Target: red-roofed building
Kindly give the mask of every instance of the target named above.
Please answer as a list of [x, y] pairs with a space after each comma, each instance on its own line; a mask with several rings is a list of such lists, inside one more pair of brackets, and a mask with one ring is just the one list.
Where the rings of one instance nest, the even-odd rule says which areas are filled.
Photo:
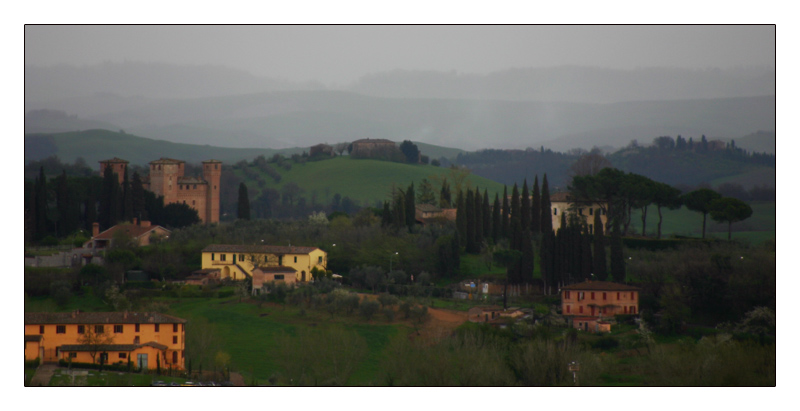
[[283, 283], [289, 285], [295, 284], [297, 275], [297, 271], [295, 268], [283, 266], [260, 266], [252, 270], [252, 293], [255, 295], [259, 294], [262, 290], [263, 286], [270, 283]]
[[150, 244], [151, 240], [158, 238], [166, 238], [170, 235], [171, 231], [163, 227], [156, 225], [151, 225], [149, 221], [144, 221], [138, 222], [135, 218], [133, 223], [125, 223], [116, 225], [102, 232], [99, 232], [99, 223], [93, 223], [93, 235], [91, 239], [84, 244], [84, 248], [89, 248], [95, 251], [105, 249], [111, 246], [115, 236], [122, 235], [129, 237], [133, 240], [140, 246], [145, 246]]
[[638, 306], [640, 289], [629, 285], [602, 281], [588, 281], [582, 283], [569, 285], [561, 288], [562, 306], [562, 315], [570, 317], [574, 327], [588, 331], [597, 332], [605, 329], [603, 318], [610, 318], [617, 314], [635, 315], [639, 314]]
[[325, 270], [327, 266], [327, 253], [316, 247], [279, 246], [261, 245], [236, 245], [214, 244], [208, 246], [202, 250], [202, 269], [219, 269], [221, 279], [229, 278], [235, 280], [241, 280], [253, 277], [253, 269], [268, 267], [290, 267], [295, 270], [294, 281], [302, 283], [313, 280], [311, 273], [312, 269]]

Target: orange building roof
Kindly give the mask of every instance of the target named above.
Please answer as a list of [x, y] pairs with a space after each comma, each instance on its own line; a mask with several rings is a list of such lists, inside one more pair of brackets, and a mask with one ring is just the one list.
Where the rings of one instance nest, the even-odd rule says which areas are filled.
[[[93, 239], [104, 239], [111, 240], [116, 232], [121, 231], [134, 238], [139, 238], [158, 228], [170, 232], [167, 229], [157, 225], [136, 225], [129, 223], [125, 223], [116, 225], [104, 231], [93, 237]], [[149, 222], [143, 222], [146, 224]]]
[[24, 313], [24, 320], [25, 324], [108, 324], [165, 323], [186, 323], [186, 320], [172, 316], [155, 312], [61, 312], [57, 313], [49, 312], [41, 313]]
[[638, 291], [639, 288], [629, 285], [603, 281], [587, 281], [582, 283], [568, 285], [561, 288], [562, 290], [597, 291]]

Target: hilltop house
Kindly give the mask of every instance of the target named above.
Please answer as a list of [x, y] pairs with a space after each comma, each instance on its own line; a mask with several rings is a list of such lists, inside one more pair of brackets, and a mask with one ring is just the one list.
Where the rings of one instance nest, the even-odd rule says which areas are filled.
[[594, 232], [594, 217], [595, 213], [600, 213], [601, 221], [605, 228], [607, 224], [607, 211], [608, 205], [604, 204], [602, 207], [595, 202], [585, 201], [576, 201], [568, 192], [559, 192], [551, 195], [550, 199], [552, 210], [551, 215], [553, 228], [556, 232], [561, 226], [561, 220], [562, 214], [566, 214], [568, 222], [571, 215], [577, 215], [587, 226], [590, 234]]
[[610, 331], [610, 324], [602, 319], [612, 317], [619, 314], [635, 315], [639, 313], [638, 305], [640, 288], [627, 285], [603, 281], [588, 281], [582, 283], [565, 286], [561, 288], [562, 307], [562, 315], [566, 316], [571, 319], [573, 327], [587, 331], [596, 332]]
[[163, 368], [184, 369], [185, 345], [185, 328], [186, 320], [168, 315], [152, 312], [84, 312], [75, 311], [64, 313], [24, 313], [25, 331], [25, 360], [32, 360], [38, 358], [43, 362], [54, 362], [60, 360], [89, 363], [101, 361], [106, 364], [123, 363], [131, 362], [133, 366], [145, 369], [156, 369], [159, 365]]
[[202, 269], [220, 269], [220, 279], [242, 280], [246, 278], [253, 278], [253, 272], [256, 268], [275, 267], [288, 267], [294, 270], [294, 281], [303, 283], [313, 280], [311, 270], [315, 267], [319, 270], [324, 270], [327, 265], [327, 253], [315, 247], [276, 246], [262, 245], [225, 245], [216, 244], [208, 246], [202, 250]]
[[265, 285], [271, 283], [283, 283], [287, 285], [292, 285], [297, 282], [296, 277], [297, 272], [295, 268], [283, 266], [258, 266], [252, 272], [252, 295], [258, 295], [262, 290]]
[[84, 244], [84, 248], [95, 251], [105, 249], [112, 245], [115, 236], [122, 235], [129, 237], [139, 246], [145, 246], [150, 244], [152, 240], [160, 238], [168, 238], [172, 231], [158, 225], [151, 225], [150, 221], [139, 221], [135, 218], [132, 223], [124, 223], [116, 225], [102, 232], [99, 232], [99, 223], [94, 223], [92, 238]]

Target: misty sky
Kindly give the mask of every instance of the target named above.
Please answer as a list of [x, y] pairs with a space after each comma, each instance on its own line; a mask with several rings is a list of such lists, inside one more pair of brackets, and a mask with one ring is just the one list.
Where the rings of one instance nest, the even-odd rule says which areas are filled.
[[89, 65], [105, 62], [135, 61], [201, 65], [207, 64], [220, 65], [246, 70], [252, 74], [296, 81], [316, 80], [330, 86], [345, 85], [365, 74], [396, 69], [450, 71], [481, 74], [510, 68], [576, 65], [624, 69], [655, 66], [688, 68], [775, 67], [775, 26], [506, 26], [36, 26], [25, 26], [25, 65], [45, 66], [60, 64]]

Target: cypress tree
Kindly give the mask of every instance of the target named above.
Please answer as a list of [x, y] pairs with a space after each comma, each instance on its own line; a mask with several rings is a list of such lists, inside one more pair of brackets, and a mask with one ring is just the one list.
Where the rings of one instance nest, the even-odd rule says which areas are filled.
[[464, 247], [466, 245], [467, 229], [467, 220], [465, 203], [462, 191], [459, 191], [457, 195], [457, 203], [456, 222], [457, 230], [459, 234], [459, 243], [460, 247]]
[[119, 220], [121, 207], [119, 184], [116, 174], [109, 166], [104, 171], [100, 201], [100, 209], [99, 214], [100, 224], [105, 230], [117, 224]]
[[78, 213], [73, 206], [73, 197], [69, 189], [66, 171], [62, 169], [62, 174], [56, 180], [56, 204], [58, 216], [57, 225], [57, 236], [64, 237], [77, 228], [77, 224], [76, 217]]
[[483, 199], [482, 209], [483, 213], [483, 228], [482, 235], [485, 240], [487, 240], [492, 237], [492, 233], [491, 228], [492, 218], [488, 195], [488, 191], [489, 190], [485, 189]]
[[553, 230], [549, 192], [549, 188], [547, 180], [547, 175], [544, 174], [541, 193], [540, 218], [540, 226], [542, 237], [542, 241], [540, 247], [540, 266], [545, 288], [545, 294], [549, 294], [555, 284], [555, 280], [556, 242], [556, 236]]
[[239, 186], [238, 196], [237, 211], [237, 218], [244, 220], [250, 220], [250, 207], [248, 191], [246, 185], [242, 182]]
[[542, 234], [549, 231], [553, 231], [552, 216], [551, 218], [552, 210], [550, 198], [549, 187], [546, 174], [544, 174], [542, 186], [541, 201], [540, 209], [541, 213], [541, 223], [540, 225]]
[[394, 200], [394, 206], [392, 210], [392, 225], [395, 230], [398, 230], [402, 227], [406, 227], [406, 220], [405, 201], [404, 194], [402, 190], [398, 190]]
[[[517, 251], [521, 253], [523, 248], [522, 241], [521, 209], [519, 191], [516, 184], [515, 184], [512, 190], [511, 204], [510, 227], [511, 232], [510, 239], [510, 249]], [[519, 284], [521, 281], [521, 254], [520, 258], [516, 260], [509, 270], [509, 279], [512, 284]]]
[[507, 186], [504, 186], [504, 190], [502, 206], [501, 215], [502, 224], [501, 235], [504, 238], [510, 238], [509, 223], [510, 212], [508, 198], [507, 190]]
[[539, 191], [538, 178], [538, 174], [535, 178], [534, 183], [532, 190], [531, 209], [531, 230], [533, 235], [535, 236], [541, 233], [541, 197]]
[[466, 233], [467, 237], [466, 242], [466, 249], [467, 253], [476, 253], [476, 228], [475, 207], [474, 197], [472, 191], [468, 189], [467, 192], [465, 201], [466, 217]]
[[521, 227], [522, 232], [521, 241], [521, 251], [522, 253], [520, 261], [520, 280], [523, 282], [529, 282], [533, 279], [534, 263], [535, 265], [533, 247], [532, 234], [528, 227]]
[[483, 219], [484, 214], [482, 204], [482, 198], [478, 189], [477, 186], [474, 195], [474, 199], [475, 203], [474, 207], [475, 221], [475, 230], [476, 252], [480, 252], [481, 245], [484, 239], [484, 217]]
[[501, 208], [499, 200], [499, 196], [496, 192], [496, 194], [492, 209], [492, 238], [495, 243], [498, 241], [502, 224], [501, 221]]
[[616, 282], [624, 282], [625, 278], [625, 266], [622, 245], [622, 239], [620, 229], [620, 224], [618, 219], [614, 219], [612, 226], [612, 230], [610, 242], [610, 272], [612, 279]]
[[42, 167], [40, 167], [39, 177], [35, 180], [34, 189], [35, 194], [34, 199], [35, 234], [34, 236], [36, 240], [40, 240], [47, 235], [47, 197], [46, 178]]
[[405, 223], [407, 227], [409, 232], [411, 232], [416, 223], [415, 214], [416, 209], [415, 204], [416, 198], [413, 181], [407, 190], [405, 194]]
[[384, 201], [383, 210], [381, 217], [381, 225], [384, 229], [385, 228], [390, 226], [392, 221], [390, 205], [388, 201]]
[[131, 185], [132, 209], [133, 217], [139, 218], [139, 221], [146, 220], [148, 219], [147, 213], [145, 207], [145, 195], [142, 181], [138, 172], [134, 172]]
[[602, 221], [599, 209], [594, 216], [594, 225], [593, 257], [592, 272], [598, 280], [605, 281], [608, 274], [606, 266], [605, 240]]
[[523, 230], [530, 230], [531, 212], [531, 206], [530, 195], [527, 184], [527, 180], [524, 180], [521, 197], [520, 220], [521, 225]]
[[84, 227], [87, 231], [91, 232], [93, 227], [93, 223], [98, 222], [97, 207], [97, 201], [95, 189], [93, 185], [88, 186], [87, 195], [84, 204]]
[[440, 208], [452, 208], [453, 205], [451, 199], [451, 195], [449, 186], [445, 178], [442, 183], [440, 194]]
[[133, 209], [133, 201], [132, 188], [128, 178], [127, 168], [125, 168], [123, 179], [122, 190], [122, 211], [121, 215], [123, 221], [132, 221], [135, 216]]
[[582, 278], [585, 279], [591, 278], [590, 275], [592, 272], [592, 257], [591, 248], [592, 246], [591, 241], [591, 237], [588, 231], [588, 226], [584, 226], [584, 230], [581, 235], [581, 248], [582, 252], [581, 265], [581, 270]]

